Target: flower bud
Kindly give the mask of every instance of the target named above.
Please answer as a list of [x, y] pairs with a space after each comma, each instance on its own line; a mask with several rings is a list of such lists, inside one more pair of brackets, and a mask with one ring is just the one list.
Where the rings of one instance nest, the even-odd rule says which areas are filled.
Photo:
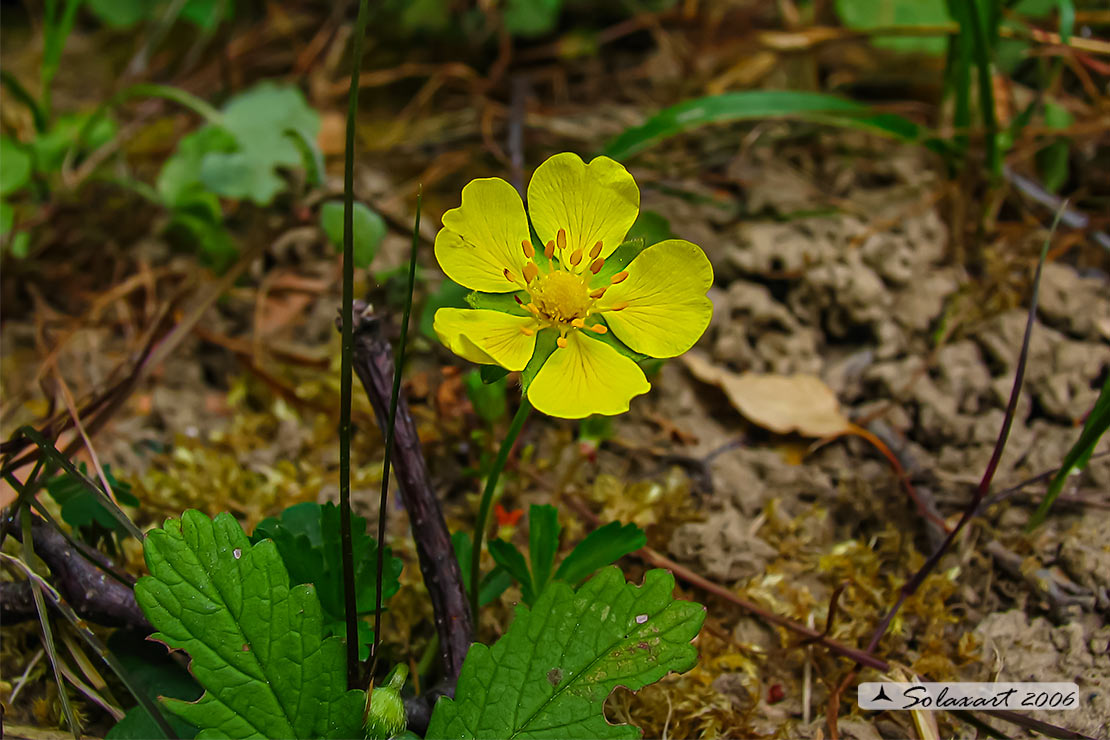
[[406, 731], [407, 723], [404, 704], [400, 692], [408, 676], [408, 666], [399, 663], [390, 673], [382, 685], [373, 689], [367, 696], [364, 725], [366, 736], [369, 740], [388, 740]]

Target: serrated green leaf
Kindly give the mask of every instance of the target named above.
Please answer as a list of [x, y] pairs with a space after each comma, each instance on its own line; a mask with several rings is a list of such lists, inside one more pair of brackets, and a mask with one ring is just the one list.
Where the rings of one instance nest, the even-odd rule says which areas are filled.
[[[294, 584], [310, 583], [315, 585], [317, 595], [327, 617], [336, 622], [343, 622], [345, 615], [343, 601], [340, 510], [334, 503], [319, 504], [308, 502], [288, 507], [280, 517], [264, 520], [256, 528], [251, 540], [257, 542], [265, 538], [273, 539]], [[355, 563], [356, 603], [358, 614], [370, 614], [375, 609], [376, 575], [378, 549], [376, 540], [368, 534], [368, 522], [364, 517], [352, 515], [352, 543]], [[383, 603], [399, 590], [399, 578], [403, 565], [401, 559], [393, 557], [388, 546], [385, 550], [386, 563], [383, 572]]]
[[267, 539], [253, 546], [235, 519], [226, 512], [212, 520], [194, 509], [147, 534], [143, 552], [151, 575], [140, 579], [135, 588], [136, 599], [157, 631], [152, 637], [191, 655], [190, 670], [207, 691], [196, 703], [165, 699], [166, 708], [201, 729], [200, 737], [261, 738], [357, 738], [366, 693], [346, 690], [345, 657], [341, 639], [322, 637], [322, 612], [313, 587], [305, 585], [290, 588], [288, 575], [273, 542]]
[[[319, 115], [308, 106], [300, 89], [264, 82], [231, 99], [223, 110], [223, 128], [235, 139], [237, 149], [233, 152], [209, 152], [203, 157], [200, 167], [200, 179], [211, 191], [227, 197], [249, 199], [261, 205], [267, 205], [284, 186], [284, 180], [276, 174], [279, 167], [304, 166], [300, 145], [314, 143], [320, 127]], [[289, 136], [288, 131], [297, 131], [300, 143]]]
[[603, 716], [604, 701], [617, 685], [635, 691], [673, 671], [686, 671], [696, 663], [697, 651], [689, 642], [697, 635], [706, 614], [702, 605], [673, 599], [674, 577], [664, 570], [649, 571], [641, 588], [627, 583], [617, 567], [603, 570], [576, 593], [567, 584], [553, 583], [530, 609], [519, 605], [509, 631], [490, 648], [477, 643], [471, 647], [459, 678], [454, 699], [443, 698], [436, 704], [426, 738], [640, 738], [639, 728], [629, 725], [610, 725]]
[[26, 149], [8, 136], [0, 136], [0, 196], [9, 194], [22, 188], [29, 180], [31, 172], [31, 158]]
[[620, 558], [645, 546], [647, 541], [645, 533], [637, 525], [630, 523], [610, 522], [587, 535], [561, 563], [555, 575], [555, 579], [564, 581], [574, 586], [597, 570], [613, 563]]
[[531, 505], [529, 512], [529, 550], [532, 578], [532, 586], [536, 594], [542, 593], [550, 580], [555, 556], [559, 546], [559, 536], [561, 528], [558, 522], [558, 510], [552, 505]]
[[[145, 688], [148, 696], [156, 701], [163, 696], [195, 702], [204, 691], [183, 666], [174, 660], [163, 645], [145, 639], [145, 635], [118, 629], [108, 639], [108, 648], [124, 667], [134, 682]], [[106, 740], [161, 740], [166, 736], [141, 704], [134, 707], [106, 733]], [[199, 729], [176, 716], [167, 714], [167, 719], [181, 740], [188, 740], [196, 736]]]
[[[360, 202], [354, 202], [353, 207], [353, 243], [355, 267], [362, 269], [369, 267], [387, 232], [387, 227], [384, 220], [379, 214]], [[343, 222], [344, 204], [339, 199], [325, 203], [320, 209], [320, 224], [327, 237], [337, 251], [341, 252], [343, 247]]]
[[233, 152], [236, 145], [235, 138], [221, 127], [206, 125], [181, 138], [173, 155], [165, 162], [156, 181], [156, 188], [166, 205], [177, 209], [204, 199], [213, 215], [221, 215], [218, 200], [203, 185], [200, 180], [201, 163], [206, 155], [212, 152]]

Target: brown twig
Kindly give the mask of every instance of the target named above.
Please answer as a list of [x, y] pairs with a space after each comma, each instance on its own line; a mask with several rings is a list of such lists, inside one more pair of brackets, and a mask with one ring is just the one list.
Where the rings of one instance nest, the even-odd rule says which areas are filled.
[[[79, 616], [91, 622], [106, 626], [131, 628], [148, 634], [155, 631], [137, 604], [131, 587], [109, 576], [98, 567], [110, 568], [111, 564], [105, 557], [96, 552], [102, 562], [94, 564], [69, 544], [62, 535], [37, 518], [32, 521], [32, 534], [35, 552], [51, 570], [53, 584], [61, 596]], [[0, 618], [6, 624], [37, 618], [29, 582], [0, 583]], [[22, 540], [21, 529], [17, 522], [10, 528], [12, 536]]]
[[[398, 399], [395, 427], [394, 469], [402, 502], [409, 516], [423, 576], [432, 604], [446, 678], [453, 685], [461, 670], [474, 630], [462, 577], [439, 502], [433, 490], [419, 438], [403, 391]], [[371, 402], [380, 427], [385, 428], [387, 422], [394, 370], [392, 347], [383, 335], [381, 319], [372, 315], [365, 302], [355, 301], [353, 321], [353, 367]]]

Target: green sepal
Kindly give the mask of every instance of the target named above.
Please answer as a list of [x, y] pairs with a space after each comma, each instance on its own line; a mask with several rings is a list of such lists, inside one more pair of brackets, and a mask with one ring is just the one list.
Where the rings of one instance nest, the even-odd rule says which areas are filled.
[[[603, 334], [598, 334], [588, 331], [581, 332], [587, 338], [602, 342], [609, 345], [615, 349], [620, 353], [638, 363], [651, 359], [649, 355], [637, 352], [629, 347], [616, 337], [610, 327], [609, 331]], [[607, 323], [603, 321], [592, 322], [595, 323]]]
[[496, 382], [507, 376], [509, 371], [501, 366], [493, 365], [484, 365], [480, 367], [480, 375], [481, 379], [484, 384], [491, 384]]
[[532, 356], [521, 375], [523, 393], [527, 395], [531, 383], [540, 369], [556, 348], [556, 340], [558, 336], [558, 331], [551, 328], [538, 331], [536, 338], [536, 345]]
[[485, 293], [477, 291], [473, 291], [466, 296], [466, 302], [473, 309], [488, 309], [519, 316], [527, 316], [531, 315], [515, 299], [519, 298], [525, 302], [531, 301], [526, 291], [521, 291], [506, 293]]
[[408, 675], [408, 667], [403, 663], [395, 666], [381, 686], [375, 688], [368, 694], [364, 727], [368, 740], [387, 740], [405, 732], [407, 728], [407, 719], [403, 700], [400, 693]]

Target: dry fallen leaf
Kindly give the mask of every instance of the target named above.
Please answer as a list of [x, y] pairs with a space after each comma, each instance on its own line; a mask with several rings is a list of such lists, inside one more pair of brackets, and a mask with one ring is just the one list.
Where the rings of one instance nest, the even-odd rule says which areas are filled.
[[681, 358], [696, 378], [704, 382], [716, 385], [724, 391], [735, 408], [753, 423], [780, 434], [795, 432], [808, 437], [824, 437], [850, 431], [851, 423], [841, 412], [838, 400], [832, 390], [816, 376], [804, 374], [784, 375], [772, 375], [748, 372], [736, 373], [713, 364], [702, 352], [690, 351]]

